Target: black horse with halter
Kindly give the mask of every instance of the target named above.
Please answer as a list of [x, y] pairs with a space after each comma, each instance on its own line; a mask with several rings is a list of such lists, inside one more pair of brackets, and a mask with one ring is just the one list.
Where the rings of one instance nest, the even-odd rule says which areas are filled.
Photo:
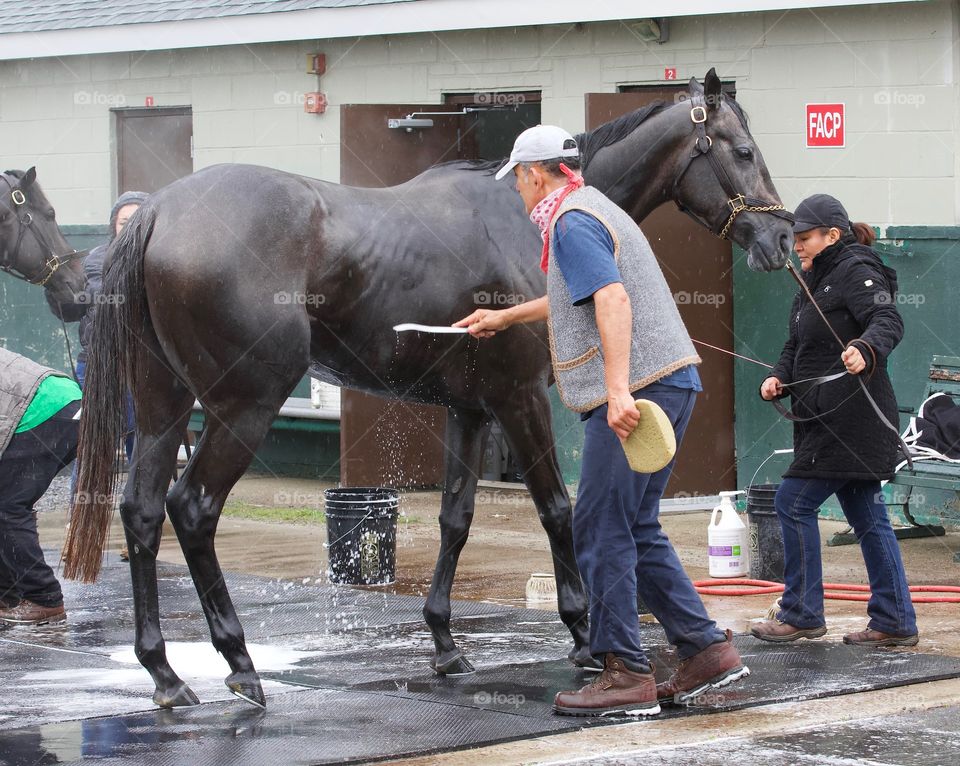
[[[690, 117], [697, 135], [693, 150], [674, 183], [673, 197], [679, 209], [724, 240], [738, 215], [743, 212], [768, 213], [793, 223], [795, 217], [781, 204], [767, 202], [738, 192], [718, 156], [712, 150], [713, 141], [706, 131], [707, 111], [705, 97], [699, 93], [691, 97]], [[724, 222], [713, 226], [679, 202], [679, 186], [693, 162], [700, 157], [706, 157], [719, 183], [727, 195], [730, 213]], [[908, 465], [912, 470], [913, 464], [909, 451], [896, 426], [892, 424], [879, 408], [861, 378], [857, 377], [859, 388], [882, 423], [896, 434]], [[842, 349], [847, 346], [837, 334], [816, 302], [808, 287], [791, 263], [787, 261], [786, 268], [814, 307]], [[842, 406], [846, 399], [827, 413], [822, 413], [811, 418], [801, 418], [789, 411], [775, 398], [771, 403], [783, 417], [794, 422], [817, 420]], [[814, 386], [821, 385], [849, 374], [845, 371], [783, 385], [784, 389], [803, 384]], [[875, 355], [871, 347], [867, 346], [871, 354]]]
[[[13, 206], [12, 210], [19, 224], [16, 242], [12, 250], [4, 250], [0, 255], [0, 269], [13, 277], [44, 288], [61, 266], [86, 255], [86, 251], [73, 251], [60, 255], [56, 254], [41, 232], [33, 225], [34, 217], [25, 207], [27, 201], [25, 193], [19, 184], [11, 184], [6, 174], [0, 174], [0, 178], [9, 188], [11, 201]], [[23, 238], [28, 230], [45, 253], [44, 267], [40, 274], [32, 276], [23, 271], [17, 263]]]
[[[672, 195], [677, 207], [720, 238], [726, 239], [731, 227], [739, 214], [745, 212], [769, 213], [792, 223], [795, 217], [780, 203], [772, 203], [749, 196], [737, 191], [735, 186], [717, 154], [712, 151], [713, 141], [706, 131], [707, 109], [705, 98], [701, 93], [690, 97], [691, 108], [690, 113], [691, 122], [695, 125], [696, 137], [693, 150], [683, 168], [675, 180]], [[700, 157], [706, 157], [721, 187], [728, 196], [729, 215], [722, 224], [712, 225], [680, 203], [679, 186], [693, 162]]]

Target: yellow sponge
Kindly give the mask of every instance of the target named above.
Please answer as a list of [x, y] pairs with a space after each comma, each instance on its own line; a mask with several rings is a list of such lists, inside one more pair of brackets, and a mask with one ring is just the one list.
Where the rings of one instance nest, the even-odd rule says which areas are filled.
[[667, 415], [659, 405], [647, 399], [636, 399], [635, 404], [640, 415], [640, 420], [637, 426], [622, 444], [629, 464], [632, 470], [643, 473], [653, 473], [660, 470], [669, 464], [676, 452], [676, 440], [673, 427]]

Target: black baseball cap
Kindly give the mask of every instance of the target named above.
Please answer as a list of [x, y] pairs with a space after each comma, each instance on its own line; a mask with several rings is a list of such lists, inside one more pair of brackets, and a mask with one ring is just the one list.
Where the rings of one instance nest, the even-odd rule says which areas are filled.
[[851, 226], [847, 212], [841, 203], [835, 198], [826, 194], [817, 194], [804, 199], [798, 206], [794, 214], [795, 220], [793, 227], [794, 233], [800, 233], [818, 228], [836, 228], [843, 232], [849, 231]]

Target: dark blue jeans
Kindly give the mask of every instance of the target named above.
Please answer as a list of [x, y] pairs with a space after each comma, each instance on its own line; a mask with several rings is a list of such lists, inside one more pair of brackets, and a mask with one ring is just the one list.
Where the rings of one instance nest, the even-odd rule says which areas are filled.
[[866, 566], [872, 595], [867, 607], [870, 629], [899, 636], [914, 635], [918, 630], [898, 544], [888, 517], [879, 481], [865, 480], [785, 478], [777, 491], [775, 503], [783, 534], [785, 559], [785, 587], [779, 619], [800, 629], [825, 625], [823, 596], [821, 544], [818, 522], [819, 507], [835, 493], [842, 509], [858, 540]]
[[[640, 642], [637, 594], [664, 628], [668, 640], [677, 647], [680, 659], [689, 657], [725, 637], [707, 613], [670, 542], [659, 523], [659, 503], [673, 468], [673, 463], [655, 474], [641, 474], [630, 470], [619, 439], [607, 423], [607, 405], [592, 410], [586, 421], [581, 477], [572, 525], [577, 562], [590, 600], [590, 652], [601, 661], [607, 652], [639, 665], [650, 666]], [[696, 396], [694, 391], [655, 383], [635, 393], [634, 398], [646, 398], [659, 404], [673, 423], [678, 445], [689, 422]]]

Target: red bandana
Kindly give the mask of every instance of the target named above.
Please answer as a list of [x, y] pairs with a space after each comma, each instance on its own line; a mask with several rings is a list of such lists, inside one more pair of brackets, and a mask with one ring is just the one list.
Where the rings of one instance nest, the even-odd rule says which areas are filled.
[[580, 176], [576, 176], [566, 165], [561, 163], [559, 168], [568, 178], [567, 185], [556, 190], [548, 195], [536, 205], [530, 214], [530, 218], [539, 228], [543, 242], [541, 261], [541, 268], [544, 273], [548, 272], [549, 250], [549, 238], [550, 226], [557, 211], [564, 200], [569, 194], [584, 185], [584, 179]]

